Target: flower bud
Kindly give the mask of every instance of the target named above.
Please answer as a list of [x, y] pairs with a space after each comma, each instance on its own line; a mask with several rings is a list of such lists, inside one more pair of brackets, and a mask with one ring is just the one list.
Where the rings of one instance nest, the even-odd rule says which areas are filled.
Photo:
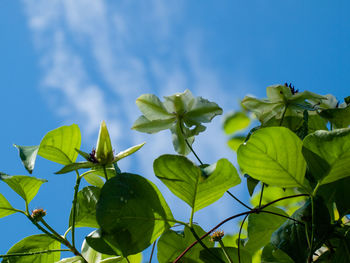
[[114, 157], [110, 137], [107, 129], [106, 122], [102, 121], [99, 132], [99, 134], [96, 147], [96, 158], [99, 163], [103, 164], [107, 164], [112, 162]]
[[46, 210], [45, 210], [41, 208], [37, 209], [34, 209], [32, 212], [31, 216], [34, 220], [34, 221], [38, 222], [39, 221], [45, 216], [46, 216]]
[[221, 240], [224, 235], [224, 231], [222, 230], [218, 230], [214, 232], [210, 237], [210, 241], [215, 242], [217, 242]]

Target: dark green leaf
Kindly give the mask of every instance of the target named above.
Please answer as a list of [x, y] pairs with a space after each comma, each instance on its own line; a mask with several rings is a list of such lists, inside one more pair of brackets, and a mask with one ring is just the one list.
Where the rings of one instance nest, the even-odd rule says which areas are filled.
[[0, 218], [13, 214], [17, 212], [11, 205], [4, 196], [0, 193]]
[[278, 249], [270, 243], [269, 244], [265, 246], [262, 252], [261, 258], [261, 262], [264, 263], [294, 263], [294, 261], [285, 253], [282, 250]]
[[[35, 235], [27, 237], [23, 239], [10, 248], [10, 249], [6, 254], [24, 253], [29, 252], [38, 252], [48, 250], [53, 250], [60, 249], [61, 244], [55, 240], [48, 236], [43, 234], [41, 235]], [[26, 263], [30, 262], [35, 263], [53, 263], [59, 261], [60, 257], [60, 252], [55, 252], [51, 253], [37, 254], [28, 256], [14, 257], [4, 258], [2, 262], [7, 263]]]
[[84, 240], [82, 245], [81, 252], [82, 255], [87, 262], [94, 262], [99, 263], [104, 262], [108, 262], [112, 263], [117, 262], [122, 262], [123, 258], [121, 256], [109, 255], [103, 254], [97, 251], [90, 247], [86, 241], [87, 240]]
[[14, 144], [14, 146], [18, 149], [20, 158], [21, 159], [23, 164], [27, 171], [31, 174], [34, 168], [37, 155], [39, 148], [39, 146], [21, 146]]
[[336, 128], [345, 128], [349, 126], [350, 124], [350, 105], [349, 105], [344, 108], [337, 108], [322, 110], [319, 115], [328, 120], [335, 125]]
[[276, 185], [280, 187], [300, 187], [305, 188], [304, 183], [304, 177], [306, 168], [306, 164], [302, 154], [301, 155], [302, 144], [301, 140], [292, 132], [288, 129], [283, 127], [269, 127], [267, 128], [259, 129], [251, 135], [249, 141], [239, 147], [237, 155], [238, 155], [238, 162], [242, 170], [254, 178], [270, 185]]
[[306, 160], [307, 160], [308, 166], [312, 174], [318, 179], [320, 184], [325, 184], [333, 182], [346, 177], [350, 175], [350, 128], [345, 128], [332, 131], [317, 131], [314, 133], [307, 136], [303, 142], [303, 153]]
[[[184, 232], [177, 232], [172, 230], [168, 230], [167, 232], [163, 233], [159, 240], [157, 245], [158, 251], [157, 257], [159, 263], [166, 263], [174, 261], [184, 250], [196, 240], [189, 228], [185, 227]], [[181, 262], [192, 262], [190, 263], [200, 262], [199, 257], [200, 252], [202, 248], [200, 245], [197, 245], [191, 249], [191, 251], [184, 256]], [[201, 236], [205, 234], [205, 231], [201, 227], [194, 225], [194, 229], [197, 235]], [[214, 243], [210, 241], [208, 236], [202, 240], [204, 244], [208, 247], [213, 247]]]
[[125, 256], [137, 253], [142, 251], [155, 241], [159, 236], [173, 224], [173, 217], [170, 210], [161, 194], [154, 184], [141, 176], [127, 173], [123, 173], [118, 176], [112, 178], [107, 181], [101, 190], [100, 198], [97, 205], [96, 215], [98, 223], [102, 229], [102, 236], [106, 242], [116, 251]]
[[51, 161], [59, 163], [65, 165], [76, 161], [78, 154], [75, 149], [79, 149], [81, 142], [81, 136], [79, 127], [75, 124], [68, 126], [63, 126], [47, 133], [42, 140], [40, 144], [38, 154], [43, 157]]
[[[100, 193], [100, 188], [92, 186], [87, 186], [78, 192], [76, 208], [76, 212], [75, 225], [77, 227], [85, 227], [98, 228], [99, 226], [96, 220], [96, 206]], [[73, 211], [71, 211], [69, 223], [70, 227], [72, 224], [72, 219]]]
[[[205, 263], [210, 263], [217, 262], [217, 259], [211, 254], [206, 250], [202, 249], [200, 253], [200, 259]], [[248, 251], [243, 248], [240, 248], [240, 262], [243, 263], [252, 263], [252, 257]], [[233, 262], [238, 262], [238, 249], [235, 247], [226, 247], [229, 256]], [[222, 249], [220, 248], [210, 248], [211, 252], [212, 252], [218, 257], [225, 262], [227, 262], [227, 259]]]
[[248, 191], [250, 196], [252, 196], [256, 187], [260, 181], [255, 179], [250, 176], [246, 174], [245, 175], [245, 176], [247, 180], [247, 185]]
[[26, 176], [10, 176], [2, 174], [0, 174], [0, 179], [10, 186], [11, 188], [25, 200], [28, 205], [31, 201], [36, 195], [40, 188], [43, 183], [47, 182], [47, 180], [35, 178], [36, 177]]
[[203, 171], [192, 162], [184, 156], [174, 155], [162, 155], [154, 161], [154, 171], [156, 176], [176, 195], [197, 211], [213, 203], [222, 197], [225, 192], [230, 188], [240, 183], [240, 179], [234, 166], [226, 159], [221, 159], [216, 163], [203, 169]]
[[[286, 220], [286, 218], [272, 214], [261, 212], [258, 214], [253, 213], [248, 216], [248, 241], [245, 246], [246, 249], [253, 254], [262, 247], [268, 243], [269, 243], [272, 233], [280, 227]], [[278, 208], [270, 206], [263, 210], [267, 211], [279, 214], [279, 215], [288, 216], [284, 211]]]
[[102, 231], [101, 229], [97, 229], [90, 233], [85, 239], [88, 245], [95, 250], [103, 254], [112, 255], [117, 255], [115, 251], [106, 243], [102, 237]]
[[[309, 200], [305, 205], [297, 210], [291, 217], [299, 221], [303, 222], [303, 224], [288, 220], [275, 232], [273, 234], [271, 238], [271, 243], [277, 248], [283, 251], [297, 263], [305, 263], [309, 254], [308, 243], [307, 241], [305, 227], [307, 227], [309, 235], [311, 234], [312, 216], [311, 202]], [[321, 199], [314, 199], [314, 229], [315, 227], [314, 236], [314, 244], [320, 246], [324, 243], [324, 239], [329, 235], [330, 227], [330, 216], [326, 207]], [[314, 247], [315, 251], [318, 247]]]

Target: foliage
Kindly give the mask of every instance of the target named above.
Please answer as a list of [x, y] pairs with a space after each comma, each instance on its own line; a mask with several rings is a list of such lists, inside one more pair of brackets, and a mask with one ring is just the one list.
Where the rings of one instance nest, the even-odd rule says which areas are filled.
[[[176, 154], [164, 154], [154, 160], [153, 167], [155, 175], [176, 196], [185, 202], [191, 209], [187, 223], [175, 219], [162, 194], [154, 184], [143, 176], [121, 171], [116, 162], [141, 149], [143, 142], [115, 155], [106, 124], [102, 121], [96, 147], [90, 153], [80, 150], [81, 136], [78, 125], [63, 126], [47, 133], [37, 146], [23, 146], [15, 145], [25, 168], [31, 174], [34, 169], [37, 155], [64, 166], [55, 174], [74, 173], [76, 181], [68, 228], [64, 235], [59, 234], [44, 219], [47, 212], [43, 209], [29, 210], [30, 203], [46, 180], [30, 176], [0, 174], [0, 178], [25, 201], [25, 210], [15, 209], [4, 196], [0, 193], [0, 218], [20, 212], [43, 233], [24, 238], [9, 249], [2, 262], [90, 262], [102, 263], [113, 262], [142, 262], [142, 251], [153, 245], [150, 261], [157, 243], [157, 262], [239, 262], [243, 263], [260, 262], [308, 263], [313, 262], [350, 262], [350, 228], [347, 217], [350, 212], [349, 194], [350, 178], [350, 111], [349, 96], [341, 105], [332, 94], [323, 96], [306, 91], [300, 93], [291, 85], [272, 85], [267, 88], [267, 98], [261, 99], [246, 96], [241, 103], [241, 110], [225, 115], [223, 130], [229, 136], [228, 146], [237, 153], [238, 169], [224, 157], [211, 164], [203, 164], [193, 147], [194, 139], [207, 128], [202, 123], [208, 123], [216, 116], [222, 114], [222, 109], [215, 103], [194, 95], [188, 90], [164, 98], [163, 102], [153, 94], [143, 94], [135, 102], [143, 114], [135, 122], [132, 128], [140, 132], [153, 133], [169, 129], [172, 135], [172, 140]], [[192, 221], [195, 213], [220, 199], [226, 191], [245, 208], [244, 212], [230, 216], [208, 230], [203, 229]], [[252, 206], [245, 203], [228, 191], [242, 182], [246, 183], [251, 199]], [[231, 220], [242, 217], [238, 234], [230, 237], [219, 230], [220, 226]], [[83, 241], [80, 250], [76, 243], [74, 230], [78, 227], [95, 228]], [[73, 255], [69, 258], [61, 258], [61, 251], [70, 251]], [[79, 190], [83, 177], [89, 185]], [[186, 157], [191, 151], [197, 159], [192, 161]], [[79, 154], [85, 161], [76, 161]], [[181, 230], [173, 227], [181, 225]]]

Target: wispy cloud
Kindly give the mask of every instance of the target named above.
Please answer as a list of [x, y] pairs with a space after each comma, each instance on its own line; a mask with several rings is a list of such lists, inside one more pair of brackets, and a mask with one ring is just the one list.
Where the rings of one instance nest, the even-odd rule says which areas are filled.
[[[219, 73], [205, 61], [201, 44], [201, 30], [192, 28], [180, 33], [177, 26], [182, 17], [182, 10], [185, 6], [185, 1], [166, 2], [158, 0], [143, 2], [121, 1], [116, 2], [80, 0], [71, 1], [67, 0], [24, 0], [30, 27], [41, 58], [43, 72], [42, 85], [43, 93], [48, 96], [55, 112], [61, 116], [80, 123], [84, 132], [91, 136], [96, 134], [101, 120], [106, 120], [116, 145], [127, 146], [147, 139], [149, 146], [146, 146], [147, 155], [135, 160], [131, 159], [139, 164], [139, 169], [149, 175], [153, 174], [151, 163], [158, 155], [171, 151], [171, 139], [169, 133], [161, 133], [151, 137], [142, 134], [130, 133], [129, 127], [139, 114], [134, 102], [137, 97], [143, 93], [155, 93], [159, 96], [190, 89], [196, 94], [218, 102], [225, 107], [230, 107], [233, 99], [229, 101], [220, 81]], [[216, 120], [200, 138], [195, 145], [205, 161], [214, 163], [219, 157], [226, 156], [232, 160], [233, 154], [225, 147], [225, 139], [220, 127], [220, 121]], [[210, 219], [221, 217], [212, 206], [207, 212], [211, 214]], [[176, 207], [178, 202], [170, 199], [170, 206]], [[226, 215], [232, 214], [228, 209], [220, 212]], [[130, 162], [124, 161], [126, 166], [133, 167]], [[224, 205], [231, 201], [224, 200]]]

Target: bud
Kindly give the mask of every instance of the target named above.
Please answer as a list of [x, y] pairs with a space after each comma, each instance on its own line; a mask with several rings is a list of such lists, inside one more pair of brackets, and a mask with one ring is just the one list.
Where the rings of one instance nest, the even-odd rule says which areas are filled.
[[103, 164], [107, 164], [112, 162], [114, 158], [113, 151], [109, 134], [107, 129], [106, 122], [102, 121], [99, 132], [99, 134], [96, 147], [96, 158], [99, 163]]
[[45, 216], [46, 216], [46, 210], [45, 210], [41, 208], [37, 209], [34, 209], [32, 212], [31, 216], [34, 220], [34, 221], [38, 222], [39, 221]]
[[224, 231], [222, 230], [218, 230], [214, 232], [210, 237], [210, 241], [215, 242], [217, 242], [221, 240], [224, 235]]

